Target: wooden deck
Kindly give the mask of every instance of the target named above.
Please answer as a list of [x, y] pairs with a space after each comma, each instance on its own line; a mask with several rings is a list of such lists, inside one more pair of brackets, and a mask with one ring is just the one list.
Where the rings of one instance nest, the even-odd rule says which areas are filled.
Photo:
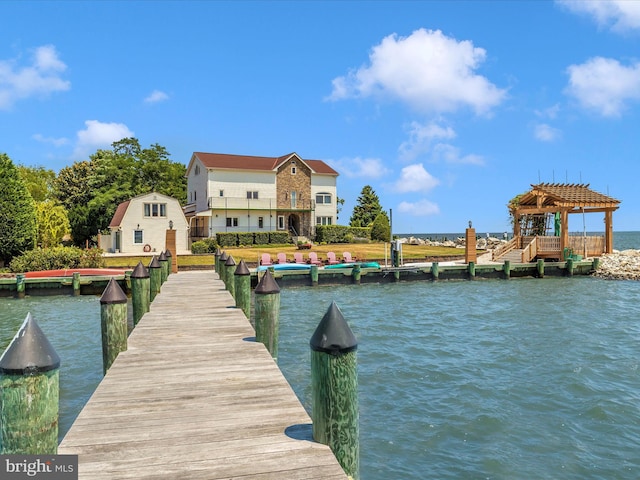
[[253, 340], [254, 331], [241, 310], [233, 308], [233, 301], [215, 272], [198, 272], [172, 274], [129, 338], [128, 350], [121, 353], [59, 446], [58, 454], [79, 454], [79, 478], [88, 480], [129, 478], [134, 479], [343, 479], [347, 478], [329, 448], [311, 440], [311, 420], [265, 347]]

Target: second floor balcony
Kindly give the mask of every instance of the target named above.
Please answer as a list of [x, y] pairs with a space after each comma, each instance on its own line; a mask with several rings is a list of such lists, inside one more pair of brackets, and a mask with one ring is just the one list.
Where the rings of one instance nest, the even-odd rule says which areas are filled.
[[285, 201], [279, 201], [275, 198], [251, 198], [253, 199], [238, 197], [208, 197], [208, 208], [216, 210], [242, 210], [246, 211], [250, 210], [273, 211], [310, 211], [315, 210], [315, 200], [303, 199], [289, 198]]

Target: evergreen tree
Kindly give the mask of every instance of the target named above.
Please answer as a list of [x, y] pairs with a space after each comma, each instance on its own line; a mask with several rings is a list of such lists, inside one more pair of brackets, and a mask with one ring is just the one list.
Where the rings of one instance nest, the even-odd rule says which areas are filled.
[[373, 223], [371, 229], [371, 239], [376, 241], [389, 242], [391, 238], [390, 226], [390, 222], [386, 212], [382, 211], [376, 218]]
[[377, 195], [371, 186], [367, 185], [363, 187], [360, 195], [357, 200], [357, 205], [354, 207], [350, 221], [350, 226], [359, 227], [366, 227], [371, 226], [378, 215], [383, 212]]
[[34, 248], [37, 234], [35, 205], [32, 197], [20, 176], [18, 169], [6, 154], [0, 154], [0, 262], [8, 263], [13, 257]]

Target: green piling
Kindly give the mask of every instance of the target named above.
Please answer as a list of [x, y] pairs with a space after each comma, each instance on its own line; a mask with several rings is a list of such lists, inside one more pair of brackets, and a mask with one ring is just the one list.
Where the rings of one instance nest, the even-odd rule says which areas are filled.
[[355, 264], [352, 269], [352, 270], [351, 274], [353, 279], [353, 283], [359, 285], [361, 282], [361, 265], [359, 264]]
[[167, 260], [167, 277], [173, 273], [173, 263], [172, 265], [173, 260], [171, 252], [168, 248], [166, 251], [165, 249], [165, 256]]
[[23, 274], [17, 274], [16, 277], [16, 294], [18, 298], [24, 298], [26, 294], [25, 283], [25, 275]]
[[395, 283], [400, 281], [400, 270], [394, 270], [393, 273]]
[[509, 279], [510, 277], [510, 270], [511, 272], [510, 261], [505, 259], [503, 267], [503, 272], [506, 279]]
[[242, 309], [247, 319], [250, 319], [251, 299], [251, 279], [250, 272], [244, 260], [241, 260], [234, 272], [235, 293], [236, 307]]
[[0, 359], [0, 454], [41, 455], [57, 454], [58, 442], [59, 402], [59, 375], [60, 359], [42, 331], [29, 313], [20, 329]]
[[225, 271], [226, 285], [227, 289], [235, 301], [235, 280], [234, 275], [236, 268], [236, 262], [230, 254], [225, 263]]
[[103, 362], [103, 372], [106, 373], [120, 352], [127, 350], [127, 298], [125, 294], [114, 278], [111, 278], [100, 299], [101, 309], [101, 324], [102, 340]]
[[222, 254], [222, 253], [219, 247], [217, 247], [214, 253], [214, 267], [215, 271], [218, 275], [219, 277], [220, 269], [219, 259]]
[[312, 286], [318, 286], [319, 269], [318, 265], [311, 265], [310, 269], [310, 273]]
[[599, 258], [594, 258], [592, 265], [592, 269], [595, 271], [597, 271], [600, 265], [600, 258], [598, 257]]
[[150, 275], [148, 270], [140, 261], [131, 274], [131, 292], [133, 315], [133, 322], [134, 326], [138, 324], [144, 314], [150, 310]]
[[161, 284], [163, 284], [167, 281], [168, 277], [169, 263], [166, 256], [165, 252], [161, 252], [158, 259], [161, 266]]
[[223, 251], [220, 256], [218, 260], [219, 262], [219, 275], [220, 279], [224, 282], [226, 289], [226, 282], [227, 282], [225, 274], [226, 274], [226, 269], [225, 265], [227, 258], [228, 260], [228, 255], [227, 253]]
[[80, 273], [78, 272], [74, 272], [73, 275], [72, 281], [73, 291], [73, 295], [75, 296], [79, 296], [81, 292], [80, 289], [81, 288], [80, 283]]
[[574, 262], [573, 258], [568, 258], [566, 261], [566, 267], [567, 275], [569, 276], [573, 276], [574, 272]]
[[438, 262], [432, 262], [431, 269], [432, 276], [434, 280], [437, 280], [439, 277], [439, 267]]
[[256, 341], [264, 344], [274, 359], [277, 360], [278, 350], [279, 321], [280, 301], [280, 290], [271, 272], [267, 269], [265, 273], [254, 291], [255, 297], [255, 323]]
[[476, 274], [476, 267], [474, 262], [472, 261], [471, 260], [468, 264], [468, 270], [470, 279], [471, 279], [475, 278]]
[[150, 302], [152, 302], [155, 298], [161, 291], [162, 279], [161, 265], [157, 257], [154, 255], [150, 263], [148, 268], [150, 281]]
[[537, 274], [539, 278], [543, 278], [544, 277], [545, 263], [543, 259], [538, 259], [536, 265], [537, 270]]
[[313, 439], [329, 446], [347, 475], [355, 479], [359, 478], [359, 427], [357, 365], [356, 351], [357, 341], [336, 304], [333, 301], [310, 340], [311, 354], [312, 402]]

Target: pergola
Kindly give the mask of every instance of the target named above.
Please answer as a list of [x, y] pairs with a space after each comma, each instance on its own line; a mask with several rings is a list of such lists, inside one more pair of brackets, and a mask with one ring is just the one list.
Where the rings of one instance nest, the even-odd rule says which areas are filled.
[[604, 253], [613, 253], [613, 230], [612, 213], [619, 208], [620, 201], [609, 196], [595, 191], [589, 188], [589, 184], [575, 184], [541, 183], [532, 186], [531, 190], [520, 196], [518, 200], [509, 206], [514, 219], [514, 236], [521, 236], [522, 217], [527, 216], [539, 216], [549, 214], [557, 214], [560, 220], [559, 227], [560, 247], [561, 251], [570, 246], [569, 237], [568, 218], [569, 214], [603, 213], [605, 226], [604, 247]]

